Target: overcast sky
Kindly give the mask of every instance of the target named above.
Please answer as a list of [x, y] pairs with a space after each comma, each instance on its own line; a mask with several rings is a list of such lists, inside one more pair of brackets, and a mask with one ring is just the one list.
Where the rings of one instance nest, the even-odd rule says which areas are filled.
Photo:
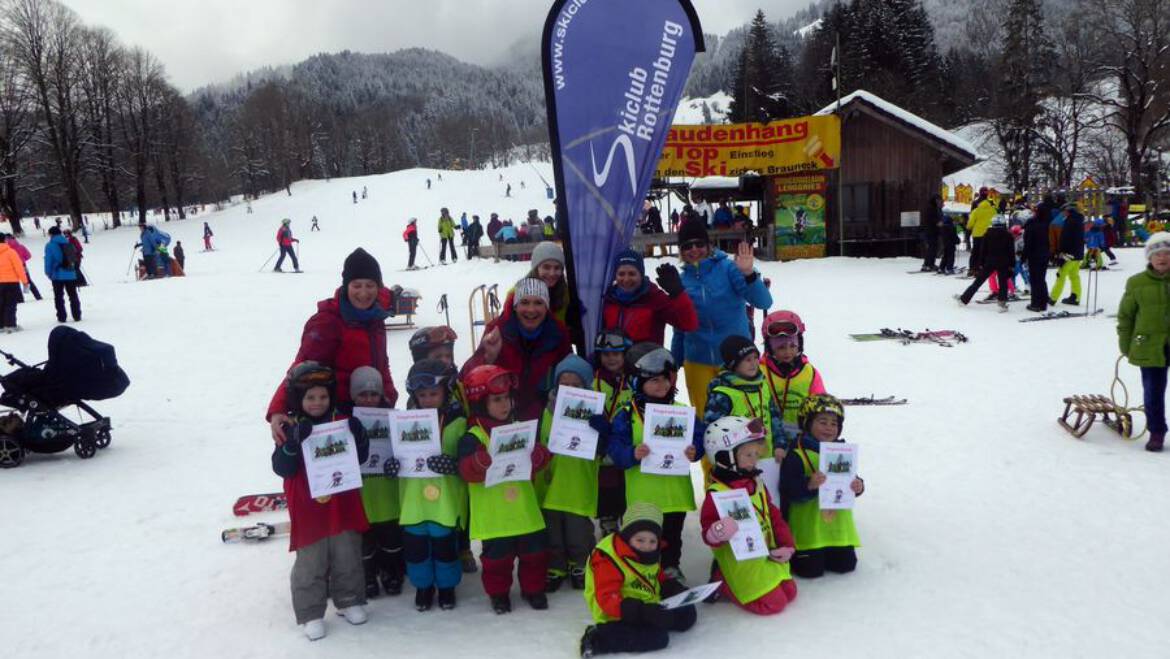
[[[236, 74], [264, 66], [296, 63], [315, 53], [340, 51], [383, 52], [410, 47], [425, 47], [444, 51], [464, 61], [493, 65], [514, 42], [527, 34], [537, 39], [552, 0], [62, 0], [88, 24], [109, 27], [124, 44], [142, 46], [163, 61], [172, 82], [186, 93], [205, 84], [227, 81]], [[763, 9], [771, 22], [781, 19], [808, 5], [810, 0], [693, 0], [705, 32], [721, 34], [750, 20], [757, 8]]]

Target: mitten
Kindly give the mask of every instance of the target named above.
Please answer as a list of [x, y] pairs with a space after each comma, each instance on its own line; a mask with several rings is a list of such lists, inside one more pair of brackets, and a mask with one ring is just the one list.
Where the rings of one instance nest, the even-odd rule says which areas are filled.
[[785, 563], [789, 561], [795, 552], [794, 547], [780, 547], [770, 551], [769, 556], [771, 559], [779, 563]]
[[452, 475], [458, 473], [457, 461], [453, 457], [443, 454], [430, 456], [427, 460], [427, 465], [430, 470], [438, 474], [447, 475]]
[[710, 526], [706, 532], [705, 537], [708, 543], [712, 545], [720, 545], [726, 543], [735, 535], [738, 530], [738, 525], [735, 519], [728, 516], [722, 518]]
[[551, 459], [552, 455], [548, 448], [542, 444], [537, 443], [532, 452], [532, 470], [533, 474], [543, 469], [548, 464]]
[[622, 598], [620, 605], [621, 621], [626, 624], [635, 625], [644, 624], [648, 623], [645, 617], [646, 608], [649, 608], [646, 603], [636, 599], [630, 598]]
[[312, 434], [313, 428], [313, 424], [307, 420], [303, 420], [296, 425], [295, 431], [295, 436], [291, 438], [294, 442], [298, 443], [302, 442]]
[[661, 630], [669, 630], [674, 617], [673, 612], [658, 605], [649, 604], [645, 604], [642, 613], [642, 619], [647, 624]]
[[676, 267], [671, 264], [665, 263], [657, 267], [656, 271], [658, 276], [656, 281], [660, 288], [670, 296], [673, 297], [679, 294], [684, 290], [679, 273]]
[[360, 437], [364, 436], [365, 431], [364, 427], [359, 420], [351, 416], [348, 420], [348, 427], [351, 433], [356, 439]]
[[588, 421], [590, 427], [604, 437], [610, 433], [611, 425], [610, 420], [603, 414], [594, 414]]
[[393, 457], [389, 457], [385, 462], [383, 468], [384, 475], [392, 478], [397, 477], [401, 466], [399, 460]]

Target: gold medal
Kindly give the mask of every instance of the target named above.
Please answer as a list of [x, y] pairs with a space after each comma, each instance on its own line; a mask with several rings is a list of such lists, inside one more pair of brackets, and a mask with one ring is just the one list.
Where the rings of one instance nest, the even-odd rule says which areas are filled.
[[326, 495], [324, 496], [315, 498], [315, 501], [321, 504], [327, 504], [331, 499], [331, 495]]
[[441, 494], [440, 488], [432, 484], [428, 484], [423, 491], [423, 495], [426, 500], [432, 502], [436, 501], [440, 498]]

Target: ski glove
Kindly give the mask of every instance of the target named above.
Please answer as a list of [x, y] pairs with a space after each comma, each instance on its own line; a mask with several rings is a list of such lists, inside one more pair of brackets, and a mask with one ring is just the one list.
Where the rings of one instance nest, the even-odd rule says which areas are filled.
[[710, 526], [705, 534], [705, 538], [710, 545], [720, 545], [729, 541], [735, 534], [738, 530], [738, 525], [735, 519], [729, 516], [725, 516]]
[[348, 427], [356, 442], [359, 438], [365, 437], [365, 429], [359, 420], [351, 416], [348, 420]]
[[427, 460], [427, 465], [430, 470], [438, 474], [445, 475], [453, 475], [458, 473], [457, 461], [453, 457], [443, 454], [430, 456]]
[[656, 271], [658, 276], [656, 281], [660, 288], [672, 298], [683, 292], [684, 288], [677, 268], [671, 264], [665, 263], [657, 267]]
[[552, 455], [545, 445], [537, 443], [532, 452], [532, 472], [534, 476], [537, 472], [541, 470], [548, 464], [551, 459]]
[[781, 563], [785, 563], [789, 561], [795, 552], [794, 547], [779, 547], [769, 552], [769, 557], [776, 562]]
[[400, 461], [393, 457], [389, 457], [385, 462], [383, 466], [383, 472], [385, 476], [393, 478], [398, 475], [401, 466]]
[[302, 442], [311, 435], [313, 428], [313, 424], [307, 420], [302, 420], [296, 426], [296, 432], [294, 440], [298, 444]]
[[611, 424], [608, 418], [603, 414], [594, 414], [589, 419], [588, 423], [591, 428], [603, 436], [608, 436], [611, 428]]

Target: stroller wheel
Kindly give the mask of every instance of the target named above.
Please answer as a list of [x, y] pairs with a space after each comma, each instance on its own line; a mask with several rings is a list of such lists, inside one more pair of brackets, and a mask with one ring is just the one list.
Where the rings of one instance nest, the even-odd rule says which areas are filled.
[[91, 458], [96, 454], [97, 448], [96, 443], [83, 439], [76, 442], [74, 446], [75, 453], [82, 459], [87, 459]]
[[102, 429], [95, 432], [92, 440], [97, 449], [103, 449], [109, 446], [111, 442], [111, 434], [109, 429]]
[[13, 436], [7, 435], [0, 435], [0, 468], [14, 468], [20, 466], [24, 460], [25, 454], [23, 449]]

